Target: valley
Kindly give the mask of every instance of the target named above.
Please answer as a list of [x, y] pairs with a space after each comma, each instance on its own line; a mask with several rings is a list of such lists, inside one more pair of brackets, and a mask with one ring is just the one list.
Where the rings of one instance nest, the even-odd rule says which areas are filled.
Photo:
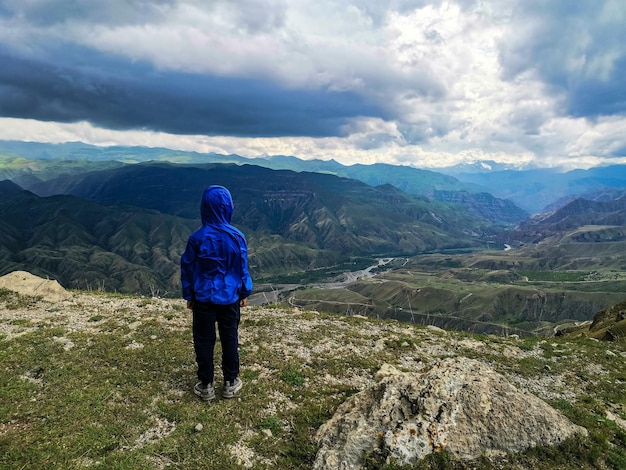
[[[575, 177], [582, 178], [588, 199], [568, 197], [563, 184], [551, 187], [551, 211], [530, 217], [521, 207], [533, 206], [529, 200], [498, 199], [476, 184], [477, 176], [469, 183], [435, 172], [377, 164], [345, 167], [335, 162], [302, 161], [290, 156], [248, 160], [237, 156], [174, 154], [163, 149], [104, 149], [39, 144], [32, 149], [45, 152], [45, 158], [0, 155], [0, 217], [0, 275], [19, 269], [57, 280], [67, 288], [172, 297], [180, 295], [179, 258], [189, 234], [198, 226], [198, 196], [207, 184], [222, 184], [230, 188], [237, 203], [233, 221], [247, 236], [250, 249], [250, 267], [256, 284], [251, 305], [282, 305], [347, 315], [360, 315], [488, 334], [550, 337], [563, 328], [591, 321], [596, 313], [626, 299], [626, 211], [619, 188], [622, 171], [612, 171], [611, 189], [603, 188], [602, 172], [567, 174], [520, 172], [517, 184], [514, 173], [505, 173], [504, 182], [512, 188], [522, 186], [530, 176], [547, 185], [550, 179], [568, 181], [568, 187], [577, 187]], [[496, 178], [487, 179], [495, 194], [504, 194]], [[71, 151], [74, 160], [61, 160], [53, 152]], [[597, 179], [597, 190], [589, 187]]]
[[252, 298], [260, 304], [279, 304], [342, 314], [394, 319], [404, 322], [489, 334], [531, 336], [553, 336], [560, 326], [591, 320], [596, 312], [625, 299], [626, 285], [626, 272], [599, 262], [594, 266], [591, 260], [578, 259], [578, 263], [586, 265], [585, 271], [568, 269], [573, 262], [567, 255], [562, 258], [562, 264], [545, 270], [543, 257], [535, 258], [537, 247], [500, 251], [482, 251], [469, 254], [428, 254], [407, 258], [396, 258], [383, 265], [376, 264], [367, 269], [340, 274], [323, 282], [308, 282], [303, 277], [300, 283], [284, 284], [257, 284], [258, 292]]

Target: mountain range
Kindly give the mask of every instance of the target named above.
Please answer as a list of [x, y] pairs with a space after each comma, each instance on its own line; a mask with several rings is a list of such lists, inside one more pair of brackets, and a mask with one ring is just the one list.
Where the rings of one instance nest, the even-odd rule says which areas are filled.
[[[137, 147], [98, 147], [77, 142], [60, 144], [47, 144], [28, 142], [0, 141], [0, 156], [4, 160], [0, 165], [0, 179], [13, 179], [27, 189], [33, 189], [22, 182], [29, 177], [29, 184], [34, 182], [32, 177], [48, 179], [51, 167], [53, 176], [58, 176], [58, 165], [60, 161], [72, 161], [74, 165], [86, 164], [113, 165], [151, 161], [165, 161], [184, 164], [231, 163], [242, 165], [247, 163], [274, 169], [326, 173], [359, 180], [371, 185], [390, 184], [410, 194], [432, 198], [435, 191], [465, 191], [469, 193], [491, 193], [495, 198], [508, 200], [530, 214], [542, 213], [545, 208], [565, 197], [575, 197], [583, 194], [608, 188], [626, 188], [626, 164], [566, 171], [556, 168], [513, 169], [494, 162], [478, 162], [474, 164], [427, 170], [410, 167], [385, 164], [364, 165], [360, 164], [345, 166], [333, 160], [303, 160], [290, 156], [275, 156], [248, 158], [237, 155], [224, 155], [213, 153], [200, 153], [159, 148]], [[23, 171], [17, 171], [21, 163]], [[7, 172], [11, 168], [11, 175]]]
[[[177, 289], [177, 261], [189, 233], [199, 225], [199, 198], [207, 184], [218, 183], [230, 187], [237, 205], [232, 223], [245, 228], [251, 248], [250, 264], [255, 276], [324, 268], [356, 257], [386, 254], [406, 255], [435, 250], [475, 248], [484, 244], [484, 238], [495, 232], [490, 222], [455, 206], [408, 194], [388, 185], [375, 188], [358, 181], [326, 174], [272, 170], [252, 165], [214, 164], [192, 166], [163, 163], [146, 163], [55, 178], [39, 184], [42, 192], [56, 195], [41, 197], [6, 181], [2, 185], [0, 216], [4, 228], [2, 241], [3, 273], [30, 266], [39, 275], [57, 275], [66, 286], [78, 287], [81, 281], [87, 283], [107, 279], [110, 288], [128, 291], [145, 291], [148, 287], [170, 292]], [[122, 280], [123, 272], [134, 272]]]
[[56, 279], [69, 288], [89, 290], [104, 290], [128, 292], [161, 293], [172, 292], [179, 283], [178, 261], [189, 233], [198, 225], [193, 221], [138, 208], [104, 205], [67, 195], [60, 195], [42, 198], [8, 181], [1, 181], [0, 186], [0, 272], [4, 274], [17, 270], [26, 270], [35, 274]]
[[[199, 198], [207, 184], [221, 184], [230, 188], [236, 203], [233, 223], [243, 229], [250, 244], [250, 263], [258, 290], [272, 290], [271, 298], [338, 312], [360, 312], [483, 332], [512, 331], [546, 334], [554, 324], [591, 318], [595, 312], [623, 299], [626, 239], [624, 187], [620, 187], [622, 168], [559, 173], [555, 170], [468, 172], [472, 179], [485, 182], [490, 188], [431, 171], [381, 164], [344, 166], [334, 161], [306, 161], [284, 156], [250, 159], [235, 155], [199, 154], [161, 149], [92, 147], [77, 143], [59, 145], [19, 143], [11, 151], [0, 148], [0, 177], [10, 181], [0, 182], [0, 275], [18, 269], [57, 279], [66, 287], [150, 294], [179, 295], [178, 261], [189, 233], [199, 226]], [[335, 282], [332, 277], [370, 266], [383, 256], [396, 261], [379, 270], [376, 282], [359, 282], [346, 289], [341, 284], [309, 290], [301, 288], [316, 279]], [[507, 192], [530, 198], [529, 179], [549, 210], [531, 217], [511, 200], [493, 195]]]

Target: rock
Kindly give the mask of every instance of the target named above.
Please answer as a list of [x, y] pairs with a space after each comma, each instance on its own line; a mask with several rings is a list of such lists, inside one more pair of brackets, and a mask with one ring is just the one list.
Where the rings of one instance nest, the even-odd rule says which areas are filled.
[[427, 329], [431, 331], [443, 334], [447, 334], [447, 332], [445, 330], [438, 327], [434, 325], [427, 325], [426, 328]]
[[67, 291], [55, 280], [44, 279], [24, 271], [15, 271], [0, 277], [0, 288], [4, 288], [20, 294], [35, 297], [40, 297], [49, 302], [55, 303], [70, 299], [73, 296]]
[[203, 429], [203, 425], [200, 423], [198, 423], [194, 428], [195, 432], [201, 432]]
[[385, 378], [387, 378], [396, 375], [400, 375], [404, 374], [392, 365], [385, 363], [381, 367], [375, 375], [375, 380], [378, 382]]
[[602, 338], [606, 341], [614, 341], [617, 339], [617, 335], [610, 329], [608, 329], [605, 333], [604, 337]]
[[413, 464], [432, 452], [444, 450], [455, 460], [472, 460], [482, 456], [501, 456], [536, 446], [554, 445], [575, 434], [587, 435], [586, 429], [573, 424], [566, 418], [534, 395], [517, 389], [502, 376], [481, 362], [465, 358], [453, 358], [443, 360], [424, 373], [403, 373], [388, 367], [377, 376], [382, 377], [377, 384], [353, 396], [340, 406], [333, 417], [319, 429], [316, 438], [319, 448], [313, 469], [338, 469], [347, 470], [360, 468], [367, 454], [402, 464]]
[[626, 420], [623, 419], [616, 415], [610, 411], [606, 410], [606, 415], [607, 419], [612, 421], [616, 423], [622, 430], [626, 431]]
[[384, 350], [385, 348], [385, 342], [384, 338], [380, 338], [382, 339], [379, 339], [375, 342], [374, 349], [375, 352], [380, 352]]

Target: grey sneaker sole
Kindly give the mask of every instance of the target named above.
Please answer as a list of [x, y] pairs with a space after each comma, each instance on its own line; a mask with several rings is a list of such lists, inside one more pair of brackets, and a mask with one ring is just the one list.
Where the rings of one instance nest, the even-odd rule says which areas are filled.
[[237, 378], [233, 386], [228, 386], [228, 387], [225, 385], [222, 391], [222, 397], [227, 399], [235, 397], [237, 393], [242, 387], [243, 383], [242, 382], [239, 378]]
[[203, 392], [200, 381], [194, 387], [194, 392], [201, 400], [205, 401], [209, 401], [214, 400], [216, 396], [213, 387], [209, 387], [208, 392]]

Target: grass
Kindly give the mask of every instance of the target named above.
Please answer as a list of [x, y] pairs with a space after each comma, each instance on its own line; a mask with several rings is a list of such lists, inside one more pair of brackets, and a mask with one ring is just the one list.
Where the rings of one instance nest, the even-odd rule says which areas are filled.
[[17, 310], [21, 308], [26, 308], [35, 304], [42, 299], [41, 297], [27, 296], [23, 295], [19, 295], [9, 290], [4, 288], [0, 288], [0, 302], [4, 303], [6, 309], [11, 310]]
[[562, 282], [578, 282], [588, 280], [593, 276], [594, 272], [584, 271], [519, 271], [520, 275], [527, 278], [530, 281], [539, 281]]
[[[0, 337], [0, 468], [91, 468], [142, 469], [163, 468], [311, 468], [317, 451], [314, 436], [318, 428], [332, 416], [337, 406], [372, 382], [375, 372], [386, 362], [404, 370], [439, 357], [462, 355], [483, 360], [521, 387], [529, 387], [576, 423], [589, 429], [589, 438], [566, 442], [558, 448], [534, 449], [507, 458], [505, 463], [485, 459], [478, 467], [460, 466], [446, 452], [434, 454], [413, 468], [442, 469], [471, 468], [623, 468], [626, 457], [626, 433], [606, 416], [607, 405], [620, 418], [626, 419], [626, 374], [623, 369], [624, 344], [581, 340], [524, 338], [520, 340], [461, 333], [434, 333], [415, 325], [309, 312], [295, 313], [278, 309], [245, 309], [241, 327], [242, 395], [237, 399], [203, 403], [190, 392], [196, 379], [188, 313], [173, 305], [131, 298], [123, 299], [128, 309], [107, 314], [76, 305], [91, 330], [83, 331], [61, 321], [41, 321], [33, 325], [0, 317], [0, 327], [22, 334]], [[367, 458], [366, 468], [401, 468], [374, 455]], [[0, 312], [15, 303], [13, 296], [0, 293]], [[542, 386], [554, 376], [561, 381], [546, 387]], [[110, 299], [100, 294], [95, 297], [105, 303]], [[220, 347], [216, 349], [216, 364], [220, 361]], [[92, 320], [101, 315], [106, 321]]]

